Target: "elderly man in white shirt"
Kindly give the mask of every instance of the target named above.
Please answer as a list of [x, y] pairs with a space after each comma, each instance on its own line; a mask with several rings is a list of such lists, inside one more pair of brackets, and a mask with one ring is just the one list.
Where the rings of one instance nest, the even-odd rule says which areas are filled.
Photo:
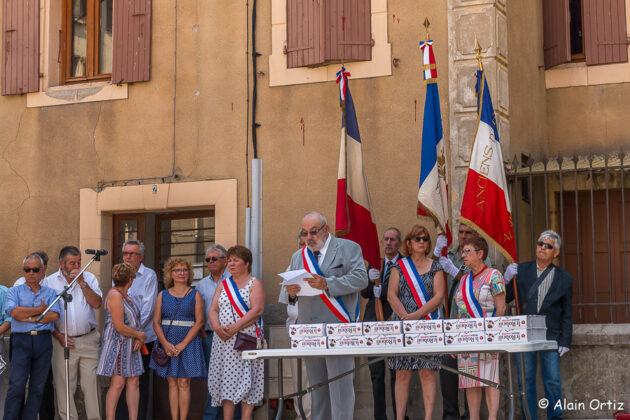
[[[99, 396], [100, 392], [97, 381], [96, 369], [98, 363], [100, 344], [100, 335], [96, 328], [97, 324], [94, 309], [98, 309], [102, 303], [102, 293], [99, 287], [97, 278], [93, 274], [86, 271], [77, 280], [75, 284], [69, 291], [73, 298], [68, 304], [68, 309], [66, 314], [63, 303], [61, 314], [55, 324], [52, 361], [54, 382], [57, 398], [58, 413], [61, 419], [66, 419], [66, 394], [64, 348], [64, 320], [67, 315], [68, 331], [69, 360], [70, 406], [70, 418], [74, 420], [78, 418], [73, 396], [77, 385], [77, 376], [80, 370], [80, 380], [84, 398], [87, 420], [100, 420]], [[81, 270], [81, 253], [79, 249], [73, 246], [65, 246], [60, 252], [59, 259], [60, 269], [43, 280], [42, 285], [51, 288], [58, 293], [74, 279]]]
[[[153, 329], [153, 319], [158, 291], [158, 281], [156, 272], [143, 264], [145, 251], [145, 245], [139, 240], [127, 240], [122, 247], [122, 253], [123, 261], [131, 265], [136, 271], [136, 275], [130, 288], [128, 294], [140, 311], [143, 331], [147, 336], [146, 344], [149, 354], [142, 357], [144, 372], [140, 377], [139, 384], [140, 395], [137, 419], [142, 420], [148, 418], [151, 387], [150, 377], [153, 371], [149, 369], [150, 355], [157, 337]], [[127, 420], [129, 415], [124, 391], [122, 392], [116, 411], [116, 420]]]

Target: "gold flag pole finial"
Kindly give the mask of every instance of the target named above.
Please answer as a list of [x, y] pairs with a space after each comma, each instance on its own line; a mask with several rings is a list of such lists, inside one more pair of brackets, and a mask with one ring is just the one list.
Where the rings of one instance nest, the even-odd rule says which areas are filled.
[[478, 60], [480, 70], [483, 71], [482, 57], [481, 53], [482, 49], [479, 43], [476, 32], [474, 36], [475, 40], [474, 51], [475, 51], [477, 60]]
[[430, 23], [428, 19], [429, 18], [425, 16], [425, 20], [423, 25], [424, 25], [426, 32], [426, 41], [428, 41], [430, 40], [429, 29]]

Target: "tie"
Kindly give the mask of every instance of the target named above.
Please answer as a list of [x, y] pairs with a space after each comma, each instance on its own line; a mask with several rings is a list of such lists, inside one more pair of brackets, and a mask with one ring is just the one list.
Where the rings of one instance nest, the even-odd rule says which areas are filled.
[[386, 265], [386, 268], [385, 273], [383, 279], [383, 283], [387, 282], [391, 274], [391, 269], [393, 264], [392, 261], [388, 261]]
[[321, 252], [319, 251], [314, 251], [313, 254], [317, 262], [318, 264], [319, 262], [319, 258], [321, 254]]

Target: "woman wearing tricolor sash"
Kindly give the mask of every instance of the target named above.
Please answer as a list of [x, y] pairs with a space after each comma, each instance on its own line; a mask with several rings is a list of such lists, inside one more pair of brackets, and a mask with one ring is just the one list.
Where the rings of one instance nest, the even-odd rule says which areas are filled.
[[223, 410], [223, 419], [234, 419], [235, 405], [242, 403], [242, 420], [252, 420], [254, 405], [263, 400], [264, 384], [264, 360], [244, 360], [241, 356], [241, 350], [235, 349], [238, 332], [243, 333], [262, 341], [264, 339], [263, 334], [262, 316], [265, 303], [265, 296], [262, 281], [251, 275], [252, 252], [244, 246], [236, 245], [227, 250], [227, 268], [231, 275], [219, 284], [213, 298], [209, 312], [209, 318], [215, 334], [213, 338], [212, 349], [208, 374], [208, 386], [213, 406], [221, 406]]
[[[388, 289], [388, 300], [394, 312], [391, 319], [400, 320], [439, 319], [438, 307], [443, 302], [445, 290], [445, 282], [444, 273], [440, 264], [430, 258], [431, 240], [428, 230], [424, 226], [414, 225], [403, 241], [403, 252], [406, 257], [399, 259], [390, 277]], [[389, 368], [396, 371], [395, 399], [397, 419], [401, 420], [405, 418], [411, 376], [413, 371], [418, 371], [422, 387], [424, 405], [425, 409], [425, 420], [431, 420], [436, 396], [436, 373], [441, 362], [442, 355], [426, 355], [426, 359], [434, 360], [436, 364], [423, 361], [414, 356], [397, 356], [389, 359]]]
[[[497, 270], [487, 266], [484, 262], [488, 254], [488, 243], [480, 236], [476, 235], [464, 241], [461, 253], [465, 264], [471, 270], [461, 281], [457, 290], [456, 303], [459, 318], [477, 318], [497, 316], [503, 316], [506, 308], [505, 299], [505, 284], [502, 274]], [[498, 412], [500, 393], [498, 389], [490, 387], [479, 381], [459, 375], [459, 388], [465, 388], [470, 416], [470, 420], [478, 420], [483, 388], [485, 387], [485, 395], [489, 413], [489, 420], [495, 420]], [[458, 370], [496, 383], [499, 383], [499, 353], [472, 353], [458, 355]]]

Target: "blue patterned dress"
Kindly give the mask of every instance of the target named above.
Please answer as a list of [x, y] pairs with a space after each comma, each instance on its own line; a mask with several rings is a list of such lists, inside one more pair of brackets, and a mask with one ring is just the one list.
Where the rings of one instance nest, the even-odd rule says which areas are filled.
[[[174, 345], [179, 344], [185, 337], [191, 328], [190, 326], [186, 326], [172, 325], [169, 331], [169, 325], [171, 320], [195, 322], [195, 304], [197, 291], [194, 289], [188, 293], [182, 298], [175, 297], [167, 290], [162, 291], [161, 315], [162, 323], [161, 327], [166, 337], [167, 341]], [[155, 370], [160, 377], [190, 378], [207, 377], [207, 369], [201, 340], [198, 334], [193, 339], [179, 355], [170, 357], [167, 365], [163, 367], [159, 366], [151, 359], [150, 364], [150, 368]], [[182, 301], [178, 311], [176, 310], [181, 300]]]
[[[114, 327], [109, 309], [107, 309], [107, 304], [109, 297], [112, 293], [121, 293], [116, 289], [112, 288], [105, 299], [106, 315], [105, 322], [105, 326], [102, 337], [102, 343], [98, 366], [96, 372], [98, 375], [110, 377], [114, 375], [125, 377], [132, 377], [141, 375], [144, 371], [140, 351], [133, 351], [134, 338], [125, 336], [119, 333]], [[136, 330], [142, 330], [139, 310], [133, 302], [123, 297], [124, 321], [125, 325]]]
[[[439, 354], [435, 355], [423, 355], [424, 358], [434, 361], [436, 363], [429, 363], [419, 359], [414, 356], [395, 356], [388, 359], [389, 368], [392, 370], [418, 370], [422, 369], [439, 370], [439, 364], [443, 356]], [[394, 267], [398, 270], [399, 276], [399, 286], [398, 297], [407, 313], [411, 313], [417, 311], [419, 307], [414, 298], [411, 290], [398, 264], [398, 262]], [[430, 270], [426, 273], [420, 275], [424, 286], [430, 300], [433, 296], [433, 280], [436, 273], [443, 269], [439, 262], [433, 260]], [[400, 321], [398, 315], [394, 312], [391, 318], [392, 321]]]

